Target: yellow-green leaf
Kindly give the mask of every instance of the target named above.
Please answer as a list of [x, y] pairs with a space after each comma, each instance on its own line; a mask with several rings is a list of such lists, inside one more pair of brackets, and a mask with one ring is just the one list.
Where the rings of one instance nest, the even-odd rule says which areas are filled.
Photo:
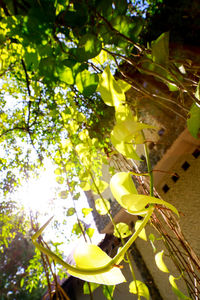
[[176, 208], [171, 204], [161, 199], [149, 196], [144, 195], [128, 194], [127, 195], [123, 195], [121, 198], [121, 205], [125, 208], [126, 208], [128, 212], [134, 214], [143, 210], [144, 210], [145, 206], [149, 204], [160, 204], [165, 206], [171, 210], [176, 214], [179, 216], [179, 214]]
[[104, 102], [109, 106], [116, 106], [116, 107], [122, 103], [125, 102], [125, 94], [124, 92], [117, 83], [117, 82], [112, 74], [111, 74], [109, 66], [107, 66], [104, 71], [99, 77], [99, 84], [97, 90], [98, 91], [99, 91]]
[[103, 65], [107, 60], [107, 52], [102, 49], [100, 53], [95, 57], [91, 59], [94, 64], [98, 64]]
[[132, 281], [129, 285], [129, 292], [134, 294], [138, 294], [138, 296], [141, 296], [147, 299], [148, 300], [150, 299], [150, 296], [149, 291], [146, 285], [142, 282], [138, 280], [134, 280], [136, 281]]
[[172, 289], [175, 295], [178, 296], [179, 299], [189, 300], [193, 300], [191, 298], [185, 295], [179, 290], [175, 281], [176, 280], [181, 279], [179, 278], [175, 278], [174, 276], [170, 275], [169, 277], [169, 281], [172, 287]]
[[122, 91], [127, 92], [131, 87], [131, 85], [125, 81], [120, 79], [118, 80], [117, 81], [118, 86], [119, 85], [122, 90]]
[[117, 122], [119, 122], [123, 121], [128, 118], [132, 117], [132, 113], [128, 106], [124, 104], [120, 104], [119, 106], [115, 107], [115, 117]]
[[163, 258], [164, 250], [163, 250], [159, 252], [155, 255], [155, 261], [158, 268], [163, 272], [169, 273], [169, 271], [166, 265], [163, 260]]
[[110, 181], [110, 188], [112, 193], [114, 197], [118, 202], [122, 207], [122, 198], [124, 195], [133, 194], [137, 194], [137, 190], [133, 182], [132, 178], [131, 173], [125, 172], [119, 172], [112, 176], [112, 177]]
[[121, 222], [117, 224], [116, 223], [116, 228], [114, 228], [114, 234], [113, 232], [114, 236], [115, 236], [119, 238], [121, 238], [119, 237], [125, 238], [131, 235], [132, 235], [132, 233], [129, 227], [126, 223]]
[[96, 182], [91, 185], [91, 189], [92, 189], [94, 193], [99, 194], [99, 193], [103, 193], [106, 188], [108, 187], [108, 183], [102, 180], [97, 179], [94, 181]]
[[120, 141], [116, 139], [115, 138], [111, 132], [111, 141], [113, 145], [119, 153], [123, 154], [126, 158], [128, 158], [136, 160], [141, 160], [139, 156], [138, 156], [132, 143], [128, 143], [123, 141]]
[[[85, 243], [78, 247], [77, 248], [74, 253], [74, 259], [77, 267], [84, 269], [92, 268], [96, 269], [94, 268], [102, 267], [111, 261], [111, 258], [102, 250], [97, 246], [96, 245], [88, 244]], [[112, 269], [104, 273], [95, 275], [85, 275], [81, 274], [77, 271], [68, 271], [71, 275], [79, 278], [86, 281], [93, 282], [101, 284], [112, 285], [118, 284], [126, 281], [120, 269], [116, 267], [113, 267]]]
[[124, 120], [125, 121], [119, 122], [114, 126], [112, 133], [112, 134], [116, 140], [121, 141], [129, 142], [133, 140], [137, 132], [148, 128], [154, 128], [156, 127], [146, 124], [140, 123], [135, 121], [133, 117], [129, 117]]
[[[146, 241], [147, 241], [147, 238], [145, 228], [143, 228], [141, 232], [140, 232], [138, 236], [142, 239]], [[140, 226], [142, 222], [142, 220], [137, 220], [135, 223], [135, 231], [137, 231]]]
[[110, 202], [108, 200], [104, 199], [104, 200], [100, 198], [99, 198], [95, 200], [95, 207], [97, 211], [100, 215], [104, 215], [107, 214], [110, 209]]
[[93, 211], [93, 209], [91, 208], [83, 208], [82, 211], [84, 217], [86, 217], [89, 213]]

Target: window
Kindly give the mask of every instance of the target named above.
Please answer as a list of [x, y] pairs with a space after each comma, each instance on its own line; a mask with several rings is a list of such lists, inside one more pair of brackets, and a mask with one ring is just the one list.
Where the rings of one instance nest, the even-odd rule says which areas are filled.
[[181, 165], [183, 166], [181, 166], [184, 171], [186, 171], [190, 166], [190, 164], [186, 161]]
[[164, 193], [167, 193], [170, 188], [169, 187], [167, 184], [165, 184], [162, 189]]
[[192, 153], [193, 157], [197, 159], [198, 158], [200, 154], [200, 150], [197, 148], [198, 149], [194, 149], [196, 150]]
[[178, 181], [180, 177], [179, 176], [176, 172], [171, 178], [175, 183]]

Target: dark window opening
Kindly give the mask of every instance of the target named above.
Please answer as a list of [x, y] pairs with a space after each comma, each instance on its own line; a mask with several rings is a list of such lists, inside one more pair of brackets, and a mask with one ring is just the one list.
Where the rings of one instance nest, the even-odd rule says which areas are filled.
[[162, 189], [164, 192], [165, 193], [167, 193], [170, 188], [169, 187], [167, 184], [165, 184]]
[[178, 174], [176, 173], [170, 178], [175, 182], [177, 182], [179, 179], [180, 178]]
[[190, 166], [190, 164], [186, 161], [185, 161], [182, 166], [181, 166], [184, 171], [186, 171]]
[[200, 154], [200, 150], [198, 148], [196, 149], [195, 150], [192, 154], [194, 157], [195, 158], [197, 159], [198, 158]]

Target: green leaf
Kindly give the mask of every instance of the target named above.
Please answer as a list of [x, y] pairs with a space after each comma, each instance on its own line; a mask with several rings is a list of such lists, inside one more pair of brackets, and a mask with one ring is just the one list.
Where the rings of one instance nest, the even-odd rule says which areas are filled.
[[116, 81], [118, 82], [117, 83], [123, 92], [126, 93], [131, 87], [131, 85], [125, 81], [120, 79]]
[[166, 65], [168, 63], [169, 55], [169, 32], [167, 32], [162, 34], [156, 39], [156, 40], [151, 43], [152, 49], [152, 55], [153, 61], [157, 63], [162, 65]]
[[117, 150], [119, 153], [123, 154], [126, 158], [130, 158], [136, 160], [141, 160], [139, 156], [138, 156], [132, 143], [128, 143], [123, 141], [120, 141], [116, 139], [115, 138], [111, 132], [111, 141], [113, 145]]
[[119, 237], [125, 238], [131, 235], [132, 235], [132, 233], [129, 227], [126, 223], [121, 222], [115, 225], [117, 226], [114, 229], [114, 234], [113, 232], [114, 236], [115, 236], [119, 238], [121, 238]]
[[[77, 267], [86, 269], [90, 268], [94, 268], [102, 267], [111, 261], [111, 258], [102, 250], [97, 246], [96, 245], [88, 244], [82, 244], [81, 246], [77, 247], [77, 248], [74, 253], [74, 259]], [[74, 271], [68, 271], [71, 275], [90, 282], [94, 282], [100, 284], [113, 285], [125, 282], [125, 279], [120, 269], [116, 267], [113, 267], [112, 269], [104, 273], [95, 275], [84, 275]]]
[[125, 121], [119, 122], [114, 126], [113, 132], [112, 130], [112, 135], [116, 140], [120, 141], [131, 142], [134, 138], [136, 133], [141, 130], [151, 128], [155, 129], [155, 127], [150, 125], [137, 122], [132, 118], [134, 117], [129, 117], [124, 120]]
[[84, 231], [84, 228], [82, 223], [80, 222], [81, 223], [76, 223], [73, 225], [72, 232], [73, 233], [79, 236], [80, 235], [82, 234], [82, 231]]
[[[97, 289], [100, 285], [96, 283], [90, 282], [91, 283], [85, 282], [83, 286], [83, 290], [84, 294], [90, 294], [90, 290], [91, 289], [92, 294], [96, 288]], [[90, 285], [90, 289], [89, 288], [89, 283]]]
[[138, 294], [138, 296], [141, 296], [147, 299], [148, 300], [150, 299], [150, 296], [149, 291], [146, 285], [142, 282], [138, 280], [134, 280], [136, 281], [132, 281], [129, 285], [129, 292], [134, 294]]
[[127, 194], [129, 195], [123, 195], [121, 198], [122, 207], [126, 208], [129, 213], [133, 214], [142, 213], [145, 208], [148, 204], [158, 204], [163, 205], [170, 209], [171, 210], [176, 214], [179, 216], [179, 214], [176, 208], [171, 204], [161, 199], [145, 195], [131, 194]]
[[[140, 232], [138, 236], [145, 241], [147, 241], [147, 238], [145, 228], [143, 228], [141, 232]], [[137, 231], [137, 230], [140, 226], [142, 222], [142, 220], [137, 220], [135, 223], [135, 231]]]
[[86, 217], [89, 213], [93, 211], [93, 209], [91, 208], [83, 208], [82, 211], [84, 217]]
[[95, 207], [97, 211], [100, 215], [106, 215], [110, 209], [110, 203], [109, 201], [105, 199], [103, 200], [100, 198], [99, 198], [95, 200]]
[[112, 193], [114, 197], [118, 202], [122, 207], [122, 198], [124, 195], [133, 194], [137, 194], [137, 190], [133, 182], [132, 178], [131, 173], [125, 172], [119, 172], [112, 176], [112, 177], [110, 181], [110, 188]]
[[83, 191], [87, 191], [91, 189], [91, 187], [90, 183], [86, 182], [88, 181], [83, 181], [80, 183], [80, 187]]
[[64, 177], [58, 176], [56, 178], [56, 182], [59, 184], [63, 184], [64, 180]]
[[132, 117], [132, 113], [128, 106], [126, 104], [122, 104], [116, 107], [115, 108], [115, 117], [117, 122], [121, 122], [126, 120], [125, 119]]
[[110, 71], [110, 67], [108, 65], [104, 70], [104, 72], [100, 75], [99, 76], [99, 84], [97, 90], [98, 91], [99, 91], [104, 102], [109, 106], [116, 106], [116, 107], [120, 104], [125, 102], [125, 94], [124, 92], [118, 84], [114, 77], [113, 76]]
[[200, 108], [199, 104], [194, 103], [191, 108], [189, 113], [190, 115], [188, 120], [187, 121], [188, 130], [190, 131], [191, 135], [195, 138], [199, 138], [200, 126]]
[[140, 33], [143, 27], [143, 20], [137, 17], [132, 18], [130, 17], [121, 15], [114, 18], [111, 23], [114, 28], [122, 34], [130, 38], [134, 41], [136, 41], [138, 36]]
[[158, 268], [163, 272], [169, 273], [169, 271], [163, 260], [163, 258], [164, 250], [163, 250], [159, 252], [155, 255], [155, 261]]
[[154, 234], [150, 233], [152, 234], [149, 234], [149, 239], [153, 249], [153, 252], [156, 253], [156, 248], [154, 244], [155, 238]]
[[24, 285], [24, 278], [23, 276], [20, 282], [20, 287], [22, 288]]
[[59, 79], [64, 82], [70, 85], [72, 85], [74, 82], [73, 72], [71, 68], [68, 67], [63, 65], [62, 67], [58, 68], [56, 68], [56, 75], [58, 75]]
[[98, 64], [102, 65], [107, 61], [108, 57], [108, 56], [107, 52], [102, 49], [101, 51], [96, 57], [92, 58], [92, 61], [93, 63], [98, 65]]
[[95, 183], [96, 184], [92, 183], [91, 188], [95, 194], [103, 193], [106, 188], [108, 187], [108, 183], [107, 182], [102, 180], [97, 179], [96, 178]]
[[110, 286], [106, 285], [103, 285], [102, 287], [104, 296], [105, 296], [107, 300], [113, 300], [113, 296], [115, 288], [115, 285]]
[[195, 96], [200, 102], [200, 80], [197, 86], [196, 93], [195, 91]]
[[181, 277], [177, 278], [173, 277], [175, 276], [170, 275], [169, 277], [169, 281], [172, 287], [172, 289], [175, 295], [178, 296], [178, 299], [188, 300], [192, 300], [191, 298], [185, 295], [179, 290], [175, 281], [175, 280], [179, 280], [180, 278]]
[[76, 79], [76, 84], [78, 89], [85, 97], [89, 97], [91, 95], [96, 91], [99, 79], [97, 74], [92, 74], [87, 70], [85, 70], [77, 74]]
[[59, 168], [58, 168], [53, 172], [57, 175], [61, 175], [62, 174], [62, 170]]
[[95, 35], [88, 33], [81, 37], [78, 47], [79, 48], [76, 48], [72, 49], [72, 55], [74, 55], [77, 60], [78, 61], [83, 62], [95, 57], [100, 53], [102, 46], [101, 42]]
[[85, 230], [87, 231], [86, 232], [89, 238], [92, 238], [93, 234], [94, 236], [95, 229], [93, 228], [89, 228]]
[[75, 214], [75, 209], [72, 207], [68, 209], [67, 212], [67, 216], [71, 216]]

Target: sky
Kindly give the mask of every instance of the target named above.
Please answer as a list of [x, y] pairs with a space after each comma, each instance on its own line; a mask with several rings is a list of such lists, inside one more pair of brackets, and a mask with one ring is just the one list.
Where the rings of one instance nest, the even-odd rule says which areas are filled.
[[[69, 196], [67, 199], [61, 199], [58, 195], [58, 190], [59, 186], [56, 180], [56, 176], [54, 173], [55, 168], [50, 161], [46, 161], [45, 166], [46, 170], [42, 170], [38, 178], [31, 178], [27, 183], [23, 183], [21, 187], [19, 187], [18, 191], [12, 194], [12, 200], [16, 201], [19, 205], [24, 207], [24, 210], [28, 218], [30, 218], [30, 211], [34, 217], [34, 215], [38, 214], [38, 221], [41, 227], [47, 220], [54, 216], [53, 220], [51, 222], [46, 228], [43, 234], [45, 241], [51, 241], [64, 244], [59, 247], [64, 253], [66, 257], [77, 244], [77, 236], [71, 234], [72, 229], [77, 220], [75, 215], [71, 216], [66, 216], [67, 209], [73, 206], [72, 201]], [[86, 224], [95, 229], [94, 237], [92, 238], [92, 242], [96, 244], [102, 239], [104, 235], [99, 235], [97, 230], [91, 212], [83, 219], [82, 208], [89, 208], [89, 206], [84, 192], [80, 190], [80, 197], [75, 203], [79, 218], [85, 222]]]

